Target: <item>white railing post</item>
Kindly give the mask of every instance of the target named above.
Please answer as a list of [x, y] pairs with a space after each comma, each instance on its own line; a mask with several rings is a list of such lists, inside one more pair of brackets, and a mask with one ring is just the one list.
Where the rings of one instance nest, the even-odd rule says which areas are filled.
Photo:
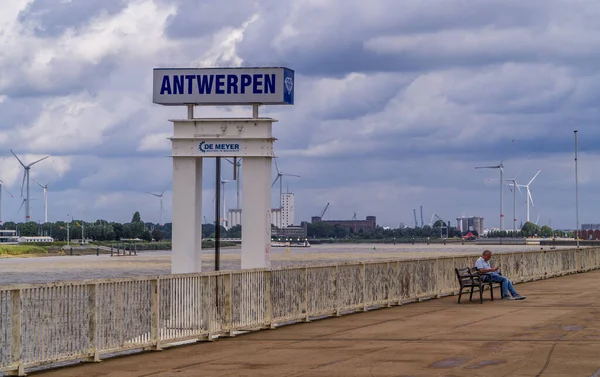
[[88, 300], [88, 311], [87, 315], [88, 319], [88, 334], [89, 350], [87, 359], [84, 361], [89, 362], [100, 362], [100, 354], [98, 348], [97, 323], [97, 314], [98, 310], [97, 301], [97, 284], [87, 284]]
[[392, 275], [390, 269], [391, 267], [390, 262], [387, 262], [386, 279], [386, 291], [387, 307], [392, 307], [391, 292], [392, 285], [391, 283], [392, 279]]
[[[228, 336], [233, 337], [233, 317], [232, 313], [233, 309], [232, 284], [232, 272], [227, 274], [223, 275], [224, 285], [224, 321], [222, 329], [226, 334]], [[244, 323], [245, 318], [242, 318], [242, 323]]]
[[309, 284], [308, 272], [309, 268], [307, 267], [305, 268], [304, 269], [304, 278], [305, 282], [304, 287], [303, 298], [302, 307], [304, 311], [305, 315], [304, 322], [310, 322], [309, 303], [309, 288], [308, 290]]
[[150, 350], [157, 351], [162, 350], [161, 344], [160, 321], [160, 304], [161, 300], [160, 291], [160, 280], [159, 278], [151, 280], [151, 341], [154, 345], [150, 347]]
[[434, 293], [436, 298], [440, 298], [443, 297], [440, 287], [443, 286], [440, 282], [440, 270], [439, 266], [440, 262], [439, 263], [439, 258], [435, 258], [435, 274], [434, 272], [435, 279], [433, 293]]
[[397, 282], [396, 280], [397, 286], [395, 287], [396, 295], [397, 293], [396, 300], [398, 306], [402, 305], [402, 289], [404, 289], [403, 282], [400, 275], [400, 267], [401, 261], [396, 261], [396, 269], [395, 273], [396, 273], [398, 277]]
[[334, 279], [335, 291], [335, 295], [334, 306], [335, 314], [338, 318], [340, 315], [340, 297], [339, 276], [339, 271], [337, 263], [335, 266]]
[[362, 262], [361, 276], [362, 284], [362, 297], [363, 311], [367, 311], [367, 297], [366, 276], [366, 263]]
[[6, 373], [10, 376], [25, 376], [24, 367], [21, 351], [22, 349], [21, 343], [22, 329], [22, 314], [21, 291], [17, 289], [10, 291], [11, 299], [10, 319], [11, 323], [11, 332], [10, 355], [10, 363], [15, 369]]
[[275, 328], [273, 320], [272, 292], [273, 287], [272, 284], [272, 271], [268, 270], [264, 272], [265, 276], [265, 292], [264, 296], [265, 302], [265, 321], [267, 325], [266, 327], [270, 329], [274, 329]]

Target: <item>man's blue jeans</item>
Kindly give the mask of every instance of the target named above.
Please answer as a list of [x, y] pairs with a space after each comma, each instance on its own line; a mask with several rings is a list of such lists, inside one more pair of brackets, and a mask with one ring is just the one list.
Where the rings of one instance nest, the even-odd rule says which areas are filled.
[[511, 292], [510, 293], [513, 297], [519, 294], [515, 291], [515, 290], [511, 281], [507, 278], [495, 272], [489, 272], [492, 277], [492, 281], [501, 283], [502, 298], [508, 296], [509, 291]]

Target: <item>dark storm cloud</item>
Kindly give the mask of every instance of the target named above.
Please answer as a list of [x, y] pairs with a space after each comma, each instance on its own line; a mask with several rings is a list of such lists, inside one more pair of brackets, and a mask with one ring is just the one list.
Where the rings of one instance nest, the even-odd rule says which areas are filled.
[[[285, 17], [277, 9], [263, 13], [259, 21], [249, 26], [239, 50], [244, 59], [253, 63], [269, 64], [273, 61], [286, 61], [305, 74], [334, 76], [350, 72], [401, 71], [424, 71], [454, 67], [476, 67], [507, 62], [545, 62], [548, 58], [561, 59], [573, 59], [573, 54], [547, 50], [553, 43], [568, 43], [569, 39], [585, 38], [587, 33], [557, 35], [556, 27], [572, 26], [571, 17], [578, 13], [564, 2], [527, 3], [512, 1], [471, 2], [467, 5], [461, 1], [412, 2], [380, 1], [373, 3], [332, 1], [325, 4], [306, 4]], [[591, 53], [597, 57], [598, 53], [574, 47], [566, 49], [579, 55]], [[409, 38], [410, 47], [398, 49], [399, 38]], [[587, 15], [586, 20], [591, 21], [593, 15]]]
[[87, 25], [92, 18], [101, 15], [115, 15], [128, 5], [128, 0], [73, 0], [69, 1], [61, 0], [35, 0], [23, 11], [19, 14], [19, 21], [31, 28], [37, 36], [52, 38], [60, 35], [69, 29], [75, 29]]

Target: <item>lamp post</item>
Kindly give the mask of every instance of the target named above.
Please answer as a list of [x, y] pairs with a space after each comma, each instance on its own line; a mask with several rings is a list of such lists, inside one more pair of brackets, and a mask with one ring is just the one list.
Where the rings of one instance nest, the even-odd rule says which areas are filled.
[[578, 145], [577, 130], [574, 130], [575, 144], [575, 196], [576, 204], [575, 202], [576, 218], [576, 231], [575, 233], [577, 249], [579, 249], [579, 230], [578, 207]]

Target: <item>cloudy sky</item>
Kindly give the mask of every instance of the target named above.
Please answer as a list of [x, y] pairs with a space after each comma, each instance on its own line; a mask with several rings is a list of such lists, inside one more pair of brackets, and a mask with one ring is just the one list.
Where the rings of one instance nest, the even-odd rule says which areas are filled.
[[[49, 186], [49, 221], [64, 220], [69, 213], [79, 218], [130, 221], [132, 212], [139, 209], [145, 221], [158, 221], [159, 201], [144, 191], [160, 192], [171, 183], [170, 136], [173, 128], [167, 119], [185, 116], [186, 109], [151, 104], [152, 67], [286, 66], [296, 70], [296, 105], [261, 108], [261, 114], [280, 120], [274, 126], [279, 167], [284, 171], [302, 176], [283, 181], [296, 196], [296, 223], [318, 214], [329, 201], [326, 219], [346, 219], [376, 215], [381, 226], [413, 225], [413, 209], [423, 205], [426, 224], [434, 212], [446, 219], [467, 216], [484, 216], [486, 228], [499, 226], [499, 174], [497, 170], [475, 170], [474, 166], [496, 164], [504, 157], [506, 176], [525, 184], [539, 169], [543, 170], [531, 186], [535, 207], [531, 209], [531, 220], [561, 228], [575, 227], [574, 129], [579, 130], [579, 169], [580, 223], [600, 222], [600, 203], [595, 196], [600, 188], [600, 113], [600, 39], [600, 2], [593, 0], [484, 0], [226, 0], [2, 0], [0, 31], [0, 177], [14, 197], [3, 194], [3, 221], [24, 219], [24, 211], [19, 212], [22, 169], [10, 152], [11, 147], [26, 164], [48, 154], [52, 157], [32, 167], [31, 177]], [[209, 222], [213, 217], [214, 162], [208, 160], [205, 178], [204, 213]], [[200, 116], [250, 116], [249, 108], [199, 108]], [[32, 181], [32, 220], [43, 220], [43, 190]], [[504, 196], [505, 227], [512, 228], [513, 195], [507, 186]], [[170, 186], [165, 193], [166, 221], [171, 219]], [[517, 194], [519, 223], [524, 217], [524, 197]], [[227, 203], [235, 203], [235, 188], [227, 187]], [[277, 190], [273, 190], [273, 204], [277, 204]]]

